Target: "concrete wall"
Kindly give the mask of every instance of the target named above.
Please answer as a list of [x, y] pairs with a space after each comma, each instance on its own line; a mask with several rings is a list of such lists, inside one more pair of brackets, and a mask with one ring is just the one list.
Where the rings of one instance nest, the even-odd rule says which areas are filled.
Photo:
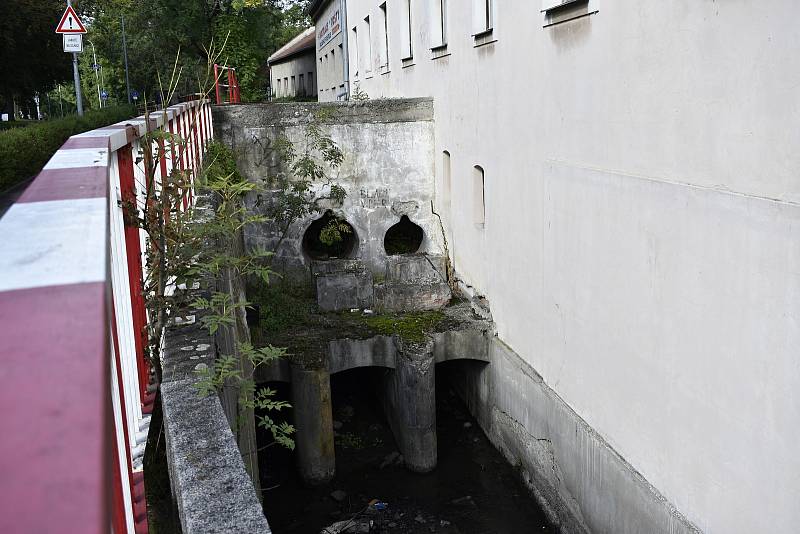
[[[161, 353], [163, 374], [160, 387], [163, 416], [164, 434], [172, 495], [176, 503], [183, 534], [230, 533], [267, 534], [271, 532], [252, 481], [246, 470], [242, 457], [218, 396], [201, 397], [195, 385], [202, 379], [195, 371], [212, 365], [217, 355], [217, 348], [213, 338], [199, 322], [204, 310], [187, 310], [181, 325], [172, 325], [167, 328]], [[207, 293], [187, 294], [187, 301], [200, 296], [208, 297]]]
[[[345, 160], [334, 176], [348, 193], [342, 206], [324, 205], [353, 225], [359, 244], [352, 257], [362, 260], [376, 274], [383, 275], [387, 256], [383, 247], [385, 232], [404, 215], [423, 229], [425, 235], [419, 252], [442, 254], [442, 229], [431, 208], [434, 186], [432, 103], [428, 100], [373, 102], [358, 104], [326, 104], [336, 110], [336, 115], [325, 128], [344, 153]], [[257, 181], [284, 171], [271, 146], [279, 134], [285, 135], [299, 147], [305, 147], [305, 127], [311, 115], [323, 105], [317, 104], [269, 104], [259, 105], [217, 107], [214, 111], [216, 137], [235, 149], [239, 168], [248, 180]], [[307, 268], [311, 260], [302, 252], [302, 237], [309, 224], [321, 216], [319, 212], [294, 223], [278, 254], [275, 265]], [[244, 229], [246, 246], [271, 250], [279, 235], [271, 225], [251, 225]], [[258, 198], [252, 195], [246, 201], [247, 207], [256, 212], [265, 208], [258, 206]]]
[[[439, 2], [413, 2], [414, 60], [403, 63], [404, 2], [388, 2], [389, 72], [357, 80], [369, 97], [424, 96], [434, 97], [437, 204], [444, 214], [455, 267], [464, 284], [489, 297], [499, 336], [592, 429], [591, 433], [621, 455], [644, 478], [603, 476], [602, 491], [630, 504], [606, 519], [594, 493], [572, 492], [585, 521], [599, 532], [671, 532], [655, 511], [648, 529], [624, 519], [637, 508], [622, 497], [650, 484], [701, 530], [716, 533], [756, 532], [794, 532], [800, 519], [800, 461], [793, 450], [800, 439], [800, 366], [796, 365], [800, 336], [800, 179], [800, 128], [800, 34], [796, 30], [797, 4], [789, 0], [721, 2], [598, 1], [596, 14], [542, 29], [541, 2], [496, 2], [492, 38], [475, 42], [471, 1], [448, 1], [448, 47], [434, 59], [429, 8]], [[348, 31], [367, 16], [379, 21], [379, 0], [348, 0]], [[476, 224], [474, 165], [485, 171], [485, 224]], [[563, 440], [559, 445], [571, 459], [584, 448]], [[450, 152], [450, 183], [443, 167], [443, 151]], [[379, 48], [380, 32], [373, 32], [373, 51]]]
[[270, 64], [270, 74], [273, 98], [307, 96], [316, 96], [317, 92], [316, 67], [316, 58], [313, 50], [309, 50], [298, 55]]
[[328, 102], [340, 100], [346, 89], [345, 84], [344, 62], [345, 50], [345, 27], [342, 25], [342, 31], [322, 47], [319, 47], [319, 32], [322, 25], [338, 10], [343, 19], [345, 12], [343, 5], [343, 0], [330, 0], [314, 20], [318, 34], [316, 55], [317, 69], [317, 77], [319, 85], [318, 98], [319, 102]]

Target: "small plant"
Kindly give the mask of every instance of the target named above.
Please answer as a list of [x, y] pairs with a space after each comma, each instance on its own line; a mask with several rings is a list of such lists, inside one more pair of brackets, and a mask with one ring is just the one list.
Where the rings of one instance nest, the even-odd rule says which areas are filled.
[[[224, 387], [233, 381], [240, 391], [239, 402], [242, 407], [253, 411], [257, 409], [261, 412], [277, 412], [291, 407], [289, 403], [274, 399], [276, 392], [269, 387], [255, 388], [254, 373], [259, 367], [270, 364], [276, 360], [285, 356], [285, 349], [269, 346], [256, 349], [248, 343], [239, 343], [238, 353], [252, 364], [245, 376], [239, 366], [239, 358], [233, 355], [221, 356], [210, 367], [199, 369], [196, 373], [202, 378], [194, 385], [200, 395], [204, 397], [214, 394], [221, 394]], [[276, 443], [293, 450], [295, 445], [291, 436], [295, 431], [294, 427], [286, 422], [277, 422], [268, 415], [255, 415], [257, 425], [270, 431]]]
[[357, 82], [351, 94], [351, 99], [357, 101], [364, 101], [369, 100], [369, 95], [361, 89], [359, 84]]
[[[344, 155], [334, 140], [323, 130], [321, 123], [331, 120], [335, 116], [336, 110], [332, 108], [319, 108], [305, 129], [302, 149], [298, 150], [294, 143], [286, 136], [280, 136], [275, 140], [273, 147], [285, 171], [267, 178], [267, 184], [276, 190], [273, 201], [266, 209], [267, 216], [279, 227], [280, 236], [272, 251], [277, 252], [285, 239], [293, 223], [313, 213], [322, 211], [321, 204], [325, 202], [341, 206], [346, 196], [346, 190], [335, 181], [336, 177], [328, 173], [337, 173], [344, 160]], [[344, 230], [342, 225], [328, 225], [326, 236], [332, 243], [340, 240], [349, 229]]]

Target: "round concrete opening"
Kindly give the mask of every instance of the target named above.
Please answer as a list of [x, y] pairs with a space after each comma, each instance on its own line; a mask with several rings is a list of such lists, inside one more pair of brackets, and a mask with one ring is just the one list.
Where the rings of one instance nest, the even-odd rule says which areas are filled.
[[384, 247], [387, 254], [391, 255], [410, 254], [418, 251], [422, 243], [424, 236], [424, 231], [420, 226], [414, 223], [404, 214], [398, 223], [389, 228], [385, 235], [384, 242]]
[[312, 222], [304, 233], [302, 244], [303, 251], [313, 260], [339, 259], [351, 257], [356, 249], [358, 240], [354, 229], [347, 221], [336, 216], [329, 210], [321, 217]]

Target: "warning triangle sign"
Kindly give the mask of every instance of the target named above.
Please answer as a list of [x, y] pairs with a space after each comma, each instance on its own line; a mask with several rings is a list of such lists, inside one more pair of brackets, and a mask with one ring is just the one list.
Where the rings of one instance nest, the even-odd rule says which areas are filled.
[[82, 34], [87, 32], [85, 27], [77, 15], [72, 6], [68, 6], [63, 15], [56, 29], [56, 33], [63, 34]]

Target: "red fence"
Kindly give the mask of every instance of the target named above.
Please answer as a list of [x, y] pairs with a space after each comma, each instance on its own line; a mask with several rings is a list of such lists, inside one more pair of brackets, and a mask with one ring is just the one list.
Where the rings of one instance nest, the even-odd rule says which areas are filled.
[[214, 66], [215, 85], [216, 105], [229, 104], [236, 104], [241, 103], [240, 90], [235, 68], [216, 64]]
[[[143, 144], [139, 141], [148, 130], [163, 128], [186, 139], [164, 151], [159, 165], [162, 177], [177, 167], [196, 175], [212, 131], [209, 101], [195, 100], [153, 114], [147, 122], [143, 117], [73, 136], [62, 147], [0, 221], [0, 398], [3, 412], [3, 430], [0, 439], [0, 532], [50, 532], [69, 533], [118, 532], [147, 532], [142, 463], [155, 387], [145, 358], [147, 314], [143, 294], [144, 234], [124, 216], [122, 202], [134, 202], [141, 207], [145, 196], [143, 167], [136, 162]], [[192, 203], [191, 193], [184, 200], [184, 209]]]

